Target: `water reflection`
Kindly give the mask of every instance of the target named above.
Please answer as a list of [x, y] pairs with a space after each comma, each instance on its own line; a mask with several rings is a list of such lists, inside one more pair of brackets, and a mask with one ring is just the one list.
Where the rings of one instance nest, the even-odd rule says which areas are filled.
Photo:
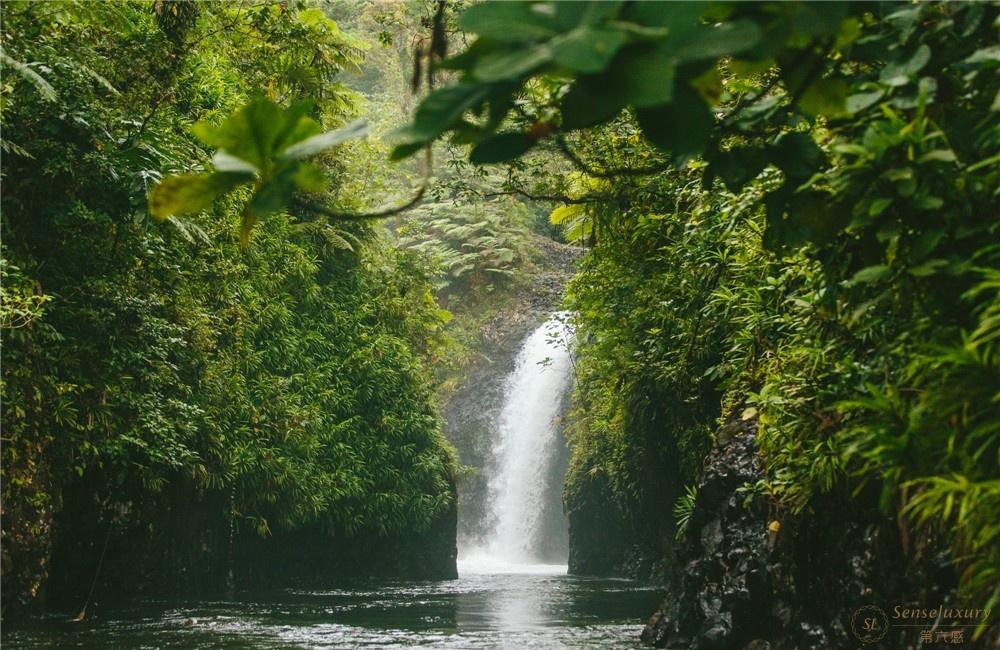
[[490, 629], [505, 631], [522, 631], [545, 627], [551, 621], [550, 604], [546, 598], [552, 595], [544, 593], [537, 589], [538, 585], [533, 581], [524, 580], [512, 586], [509, 576], [498, 576], [497, 580], [505, 584], [497, 588], [466, 592], [459, 595], [456, 600], [456, 623], [458, 628], [471, 630]]

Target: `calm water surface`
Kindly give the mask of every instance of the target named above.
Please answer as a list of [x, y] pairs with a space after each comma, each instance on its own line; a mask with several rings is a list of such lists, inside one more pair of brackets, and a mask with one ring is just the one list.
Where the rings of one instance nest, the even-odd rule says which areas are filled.
[[572, 577], [565, 574], [565, 567], [542, 565], [513, 566], [481, 564], [460, 566], [460, 578], [453, 581], [393, 583], [376, 586], [322, 590], [290, 590], [230, 602], [144, 603], [111, 612], [100, 610], [93, 620], [75, 624], [46, 622], [29, 629], [3, 631], [4, 648], [201, 648], [212, 649], [259, 648], [352, 648], [413, 646], [447, 648], [635, 648], [643, 620], [653, 611], [661, 595], [657, 589], [627, 581]]

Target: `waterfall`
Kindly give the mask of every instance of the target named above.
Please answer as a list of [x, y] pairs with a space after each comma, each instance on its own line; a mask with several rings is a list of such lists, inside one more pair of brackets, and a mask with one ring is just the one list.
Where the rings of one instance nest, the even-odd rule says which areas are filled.
[[521, 346], [514, 371], [508, 376], [503, 407], [497, 425], [491, 461], [486, 469], [488, 485], [485, 534], [479, 547], [462, 553], [463, 564], [506, 566], [542, 565], [545, 559], [547, 519], [554, 510], [564, 530], [565, 522], [561, 506], [561, 475], [557, 470], [557, 461], [565, 444], [558, 421], [572, 377], [568, 345], [571, 333], [562, 316], [557, 314], [529, 335]]

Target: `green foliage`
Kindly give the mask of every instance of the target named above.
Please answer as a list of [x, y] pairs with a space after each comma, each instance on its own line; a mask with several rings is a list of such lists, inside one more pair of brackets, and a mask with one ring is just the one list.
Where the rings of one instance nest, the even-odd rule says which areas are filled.
[[673, 514], [675, 519], [677, 531], [676, 538], [681, 539], [686, 533], [694, 510], [697, 497], [697, 486], [689, 486], [685, 487], [685, 493], [675, 501], [673, 508]]
[[[47, 503], [56, 508], [64, 489], [92, 489], [111, 517], [142, 525], [153, 507], [186, 492], [229, 504], [218, 518], [261, 533], [319, 523], [339, 535], [388, 535], [425, 529], [451, 506], [456, 465], [452, 450], [442, 438], [427, 369], [441, 345], [445, 316], [434, 301], [423, 262], [414, 254], [393, 249], [381, 231], [361, 224], [333, 225], [291, 210], [288, 199], [294, 189], [318, 190], [324, 180], [329, 196], [349, 203], [338, 184], [345, 161], [328, 155], [303, 162], [360, 131], [356, 125], [332, 130], [353, 117], [352, 96], [331, 77], [357, 60], [359, 44], [317, 10], [276, 3], [226, 4], [156, 3], [12, 2], [3, 5], [5, 67], [21, 61], [55, 92], [39, 93], [38, 79], [24, 71], [5, 76], [0, 91], [5, 149], [3, 164], [3, 499], [6, 504]], [[253, 247], [243, 248], [234, 234], [236, 225], [265, 215]], [[161, 170], [187, 170], [210, 155], [201, 144], [216, 150], [211, 172], [161, 178]], [[40, 522], [7, 518], [19, 536]], [[307, 90], [319, 101], [280, 106]], [[322, 83], [295, 72], [296, 67], [323, 74]], [[267, 88], [273, 99], [250, 99]]]
[[[346, 143], [357, 164], [320, 153], [361, 132], [347, 125], [360, 99], [337, 82], [336, 73], [356, 66], [364, 46], [318, 10], [281, 3], [205, 4], [7, 3], [3, 5], [2, 81], [4, 405], [4, 498], [50, 504], [70, 475], [108, 477], [109, 492], [138, 501], [181, 481], [205, 491], [231, 491], [240, 520], [261, 530], [321, 520], [337, 531], [387, 533], [423, 528], [447, 506], [455, 467], [431, 404], [426, 365], [440, 361], [445, 312], [434, 301], [482, 300], [513, 279], [530, 256], [523, 203], [483, 200], [483, 185], [559, 203], [549, 218], [572, 241], [592, 247], [566, 298], [576, 324], [578, 357], [566, 506], [588, 508], [596, 485], [655, 550], [667, 545], [674, 526], [660, 525], [663, 493], [696, 483], [717, 425], [742, 412], [759, 419], [757, 442], [767, 477], [754, 488], [790, 514], [807, 511], [821, 492], [867, 500], [950, 545], [967, 598], [997, 604], [1000, 437], [1000, 284], [997, 212], [1000, 183], [1000, 115], [995, 4], [486, 2], [470, 5], [457, 20], [472, 44], [443, 62], [441, 23], [417, 61], [451, 74], [419, 103], [390, 157], [401, 160], [447, 136], [476, 164], [509, 163], [502, 178], [449, 159], [434, 200], [396, 225], [400, 250], [393, 250], [369, 224], [332, 224], [293, 209], [292, 193], [324, 191], [326, 199], [359, 206], [374, 186], [406, 186], [369, 161], [381, 142]], [[371, 101], [384, 127], [410, 100]], [[379, 10], [375, 20], [386, 44], [407, 40]], [[385, 54], [395, 87], [406, 86], [398, 49]], [[263, 216], [254, 248], [240, 248], [230, 233], [240, 222], [244, 240]], [[681, 532], [695, 499], [690, 491], [675, 503]], [[160, 177], [210, 162], [202, 144], [216, 150], [210, 171]]]
[[[478, 164], [518, 159], [554, 133], [561, 150], [566, 151], [565, 137], [574, 131], [613, 121], [625, 108], [633, 112], [644, 138], [675, 164], [682, 165], [701, 155], [710, 163], [709, 175], [725, 175], [731, 183], [744, 183], [753, 176], [735, 177], [724, 136], [765, 131], [777, 123], [790, 124], [805, 117], [845, 115], [851, 85], [830, 67], [830, 61], [847, 54], [860, 33], [859, 7], [848, 3], [743, 4], [576, 2], [479, 3], [460, 15], [458, 27], [478, 37], [466, 50], [441, 64], [460, 73], [456, 83], [428, 94], [416, 111], [411, 125], [399, 131], [395, 157], [410, 155], [424, 144], [451, 132], [454, 142], [475, 143], [469, 159]], [[771, 162], [787, 172], [787, 182], [770, 198], [775, 221], [796, 210], [799, 185], [821, 166], [821, 156], [791, 156], [787, 146], [776, 144], [753, 150], [762, 167]], [[746, 105], [730, 102], [717, 68], [724, 63], [730, 69], [761, 70], [779, 64], [785, 91], [764, 98], [765, 88]], [[537, 83], [555, 85], [544, 110], [532, 115], [518, 104]], [[901, 84], [921, 66], [905, 64], [889, 81]], [[712, 112], [724, 108], [729, 112], [720, 124]], [[575, 159], [580, 169], [594, 169]], [[516, 131], [504, 125], [513, 120]]]
[[[614, 209], [602, 203], [587, 203], [581, 202], [555, 208], [549, 215], [551, 225], [560, 226], [567, 241], [584, 245], [592, 243], [610, 216], [614, 214]], [[569, 198], [578, 198], [593, 194], [610, 192], [611, 186], [607, 181], [593, 178], [575, 172], [567, 177], [566, 188]]]
[[426, 204], [412, 211], [397, 230], [400, 246], [426, 256], [428, 263], [441, 269], [436, 289], [445, 296], [456, 291], [469, 295], [490, 291], [514, 277], [515, 271], [528, 263], [527, 210], [523, 204], [512, 200], [501, 200], [490, 203], [475, 205], [457, 202]]
[[18, 268], [9, 264], [6, 259], [0, 258], [0, 329], [14, 329], [28, 326], [44, 315], [44, 305], [51, 297], [41, 293], [30, 279], [22, 274]]
[[[570, 286], [567, 305], [575, 315], [578, 345], [577, 380], [571, 436], [573, 452], [566, 488], [568, 509], [581, 507], [576, 495], [585, 495], [587, 482], [606, 480], [620, 509], [637, 522], [662, 521], [651, 514], [671, 483], [696, 484], [720, 409], [720, 399], [748, 360], [739, 358], [733, 337], [742, 323], [760, 316], [750, 308], [738, 309], [728, 293], [729, 287], [765, 282], [775, 266], [760, 246], [760, 213], [750, 200], [739, 201], [701, 188], [696, 169], [660, 175], [647, 182], [623, 183], [615, 189], [634, 196], [655, 190], [657, 196], [669, 196], [669, 202], [637, 202], [632, 212], [617, 211], [618, 200], [587, 205], [597, 232], [595, 248]], [[646, 530], [653, 548], [659, 544], [656, 539], [674, 531]]]
[[[1000, 136], [995, 50], [996, 7], [964, 3], [893, 6], [884, 10], [787, 3], [766, 19], [755, 4], [707, 7], [696, 46], [697, 56], [736, 55], [697, 66], [655, 52], [670, 42], [684, 53], [682, 21], [654, 37], [644, 67], [662, 74], [626, 72], [632, 46], [626, 42], [592, 86], [566, 62], [518, 70], [515, 83], [542, 74], [514, 92], [523, 104], [512, 125], [551, 119], [556, 133], [589, 127], [586, 138], [557, 140], [554, 154], [568, 158], [575, 172], [554, 172], [523, 158], [510, 167], [532, 177], [522, 181], [540, 193], [562, 192], [568, 201], [550, 219], [570, 228], [569, 236], [594, 247], [567, 299], [577, 318], [579, 356], [567, 508], [584, 508], [589, 485], [608, 484], [613, 501], [658, 548], [667, 530], [643, 530], [664, 490], [655, 477], [671, 471], [681, 484], [695, 483], [714, 428], [746, 407], [760, 420], [757, 441], [768, 477], [755, 488], [792, 514], [809, 510], [817, 493], [836, 492], [846, 499], [881, 495], [870, 503], [949, 544], [962, 578], [962, 596], [979, 604], [997, 601], [997, 469], [1000, 465], [997, 356], [997, 213]], [[485, 26], [477, 43], [455, 59], [468, 93], [474, 93], [479, 62], [529, 40], [546, 46], [600, 14], [595, 5], [564, 26], [544, 2], [501, 10], [533, 26], [504, 36]], [[659, 5], [639, 3], [629, 16], [632, 31], [653, 29]], [[818, 43], [837, 56], [818, 58]], [[704, 123], [704, 106], [713, 106], [716, 115]], [[610, 15], [627, 9], [599, 4]], [[754, 42], [753, 27], [770, 35]], [[735, 50], [739, 33], [747, 49]]]

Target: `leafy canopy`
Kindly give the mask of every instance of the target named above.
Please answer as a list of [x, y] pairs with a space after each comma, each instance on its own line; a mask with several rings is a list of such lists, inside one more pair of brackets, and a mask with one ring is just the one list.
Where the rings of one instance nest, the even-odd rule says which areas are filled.
[[[783, 172], [767, 196], [769, 248], [780, 249], [824, 238], [847, 225], [819, 176], [829, 165], [828, 155], [815, 141], [823, 135], [803, 128], [819, 122], [833, 125], [865, 112], [879, 111], [879, 103], [891, 99], [894, 107], [912, 107], [933, 100], [937, 86], [923, 78], [937, 53], [919, 39], [920, 10], [901, 8], [882, 24], [862, 5], [852, 3], [546, 2], [494, 2], [474, 5], [461, 15], [458, 26], [476, 37], [468, 48], [440, 65], [457, 73], [454, 83], [431, 92], [416, 109], [412, 123], [397, 132], [396, 158], [406, 157], [437, 138], [448, 137], [455, 143], [472, 145], [470, 160], [475, 163], [519, 162], [532, 150], [556, 152], [589, 176], [611, 178], [651, 174], [701, 158], [707, 163], [704, 184], [718, 177], [735, 193], [770, 165]], [[615, 124], [623, 115], [634, 120], [645, 140], [655, 149], [645, 163], [614, 168], [587, 160], [574, 147], [586, 149], [586, 139], [575, 136], [595, 126]], [[963, 74], [973, 74], [995, 63], [988, 47], [958, 64]], [[984, 15], [982, 8], [962, 17], [961, 29], [976, 30]], [[892, 34], [872, 32], [873, 25], [893, 25]]]

